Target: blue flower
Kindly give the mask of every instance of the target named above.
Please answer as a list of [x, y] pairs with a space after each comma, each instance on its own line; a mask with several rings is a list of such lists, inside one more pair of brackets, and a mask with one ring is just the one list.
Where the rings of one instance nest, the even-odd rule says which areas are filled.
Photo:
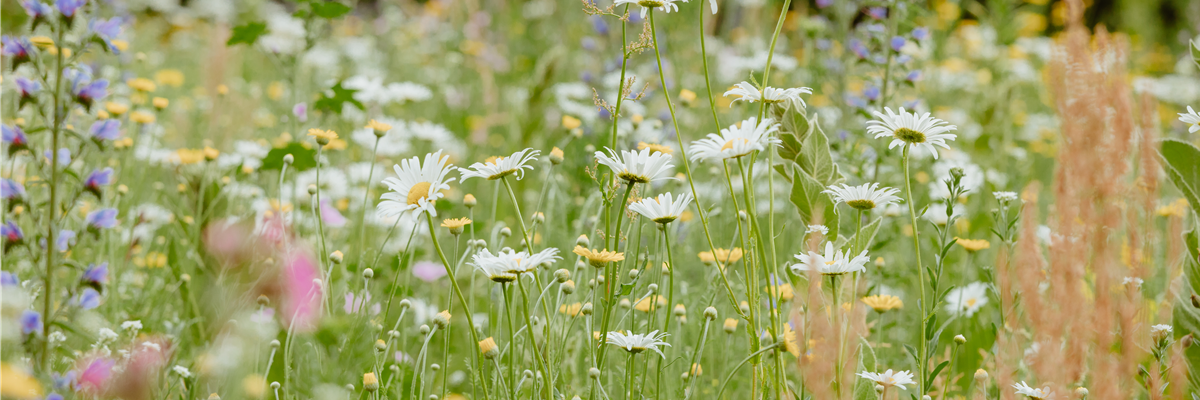
[[64, 398], [62, 395], [55, 393], [51, 392], [45, 399], [46, 400], [64, 400]]
[[24, 186], [15, 181], [5, 178], [0, 178], [0, 197], [1, 197], [7, 200], [12, 200], [18, 198], [24, 197], [25, 193]]
[[50, 5], [43, 3], [38, 0], [22, 0], [20, 3], [25, 10], [28, 16], [35, 19], [49, 17], [54, 11]]
[[98, 196], [102, 186], [105, 186], [111, 183], [113, 172], [113, 168], [106, 168], [102, 170], [95, 170], [87, 176], [84, 183], [85, 189], [97, 194]]
[[895, 51], [900, 51], [906, 43], [906, 39], [901, 36], [895, 36], [891, 38], [890, 43], [891, 48]]
[[10, 154], [28, 147], [28, 139], [26, 135], [20, 127], [15, 125], [11, 126], [7, 125], [0, 125], [0, 138], [8, 145]]
[[117, 223], [116, 217], [119, 211], [114, 208], [105, 208], [89, 212], [85, 218], [85, 221], [89, 228], [94, 229], [107, 229], [115, 227]]
[[858, 39], [850, 39], [849, 44], [850, 49], [859, 59], [865, 59], [869, 57], [869, 53], [866, 47], [862, 41]]
[[78, 9], [85, 5], [87, 0], [56, 0], [55, 5], [63, 16], [70, 18], [73, 18]]
[[13, 60], [13, 71], [23, 63], [29, 60], [34, 48], [33, 44], [26, 38], [21, 38], [8, 36], [0, 37], [1, 54]]
[[23, 233], [19, 226], [11, 220], [0, 226], [0, 234], [3, 238], [5, 246], [4, 247], [6, 251], [11, 244], [16, 244], [22, 242], [24, 238]]
[[94, 102], [107, 96], [108, 81], [103, 79], [92, 81], [91, 72], [87, 69], [76, 70], [72, 69], [68, 69], [64, 72], [64, 76], [69, 78], [71, 82], [71, 88], [76, 100], [86, 108], [90, 108]]
[[912, 30], [911, 34], [913, 38], [919, 41], [924, 40], [929, 37], [929, 32], [928, 28], [922, 27], [918, 27]]
[[94, 309], [100, 305], [101, 296], [99, 292], [92, 288], [85, 288], [76, 299], [76, 303], [81, 309], [85, 310]]
[[[71, 154], [69, 149], [65, 148], [60, 148], [57, 152], [57, 161], [60, 166], [65, 166], [71, 164]], [[49, 150], [45, 150], [43, 153], [47, 161], [51, 161], [54, 159], [55, 153], [53, 153]]]
[[55, 372], [52, 372], [52, 379], [54, 388], [58, 390], [68, 390], [72, 388], [76, 380], [77, 372], [73, 370], [67, 372], [64, 374], [59, 374]]
[[27, 97], [31, 96], [35, 94], [41, 90], [41, 84], [35, 81], [22, 77], [15, 78], [15, 82], [20, 92], [22, 97]]
[[19, 279], [13, 274], [7, 271], [0, 271], [0, 286], [19, 286]]
[[55, 241], [55, 248], [61, 252], [65, 252], [70, 249], [71, 246], [74, 245], [77, 234], [71, 230], [61, 230], [58, 236]]
[[41, 334], [43, 328], [41, 316], [38, 312], [31, 310], [24, 310], [20, 318], [20, 324], [22, 328], [22, 334], [27, 335], [31, 333], [36, 333]]
[[888, 13], [888, 9], [885, 7], [869, 7], [866, 11], [867, 15], [875, 19], [882, 19], [887, 18]]
[[106, 284], [108, 281], [108, 263], [106, 262], [98, 265], [94, 264], [90, 264], [83, 274], [82, 279], [84, 282], [98, 284]]
[[114, 17], [106, 20], [102, 19], [94, 20], [89, 23], [89, 30], [96, 34], [105, 44], [110, 51], [114, 53], [119, 53], [119, 49], [111, 42], [122, 33], [121, 18]]
[[909, 72], [906, 76], [906, 80], [911, 82], [915, 82], [920, 80], [922, 78], [922, 74], [920, 70], [916, 70]]
[[597, 35], [603, 36], [607, 35], [609, 31], [608, 26], [604, 19], [598, 15], [594, 15], [589, 17], [589, 21], [591, 22], [593, 28]]
[[122, 123], [118, 120], [110, 119], [94, 122], [89, 130], [93, 138], [97, 140], [117, 140], [121, 135], [120, 127]]
[[863, 96], [869, 100], [874, 101], [878, 99], [881, 93], [879, 88], [874, 86], [869, 86], [863, 90]]

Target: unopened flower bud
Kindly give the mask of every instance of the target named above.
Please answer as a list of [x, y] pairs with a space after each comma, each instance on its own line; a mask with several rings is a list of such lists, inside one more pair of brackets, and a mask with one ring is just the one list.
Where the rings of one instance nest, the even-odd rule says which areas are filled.
[[589, 378], [593, 379], [597, 379], [601, 376], [601, 371], [597, 368], [593, 367], [591, 368], [590, 368], [588, 372]]
[[479, 347], [482, 354], [486, 359], [493, 359], [498, 356], [500, 352], [498, 347], [495, 341], [492, 337], [488, 337], [478, 343]]
[[505, 237], [506, 238], [512, 235], [512, 230], [508, 227], [503, 227], [500, 231], [500, 233], [501, 237]]
[[281, 386], [279, 382], [277, 381], [275, 381], [271, 383], [270, 386], [273, 390], [278, 390]]
[[957, 344], [961, 345], [966, 343], [966, 337], [960, 334], [955, 336], [954, 335], [953, 341]]
[[631, 269], [628, 273], [629, 280], [633, 280], [637, 278], [639, 274], [639, 270], [635, 269]]
[[624, 298], [619, 302], [619, 306], [623, 309], [628, 309], [631, 307], [631, 303], [629, 299], [628, 298]]
[[407, 299], [405, 299], [400, 302], [399, 306], [401, 307], [401, 310], [409, 309], [411, 306], [411, 301]]
[[533, 215], [533, 221], [538, 224], [542, 224], [545, 223], [545, 217], [544, 213], [540, 212], [538, 212]]
[[307, 187], [307, 192], [311, 195], [315, 195], [318, 191], [318, 187], [314, 184], [309, 184]]
[[208, 400], [221, 400], [221, 397], [216, 393], [212, 393], [208, 396]]
[[877, 393], [882, 393], [885, 389], [886, 388], [882, 385], [878, 385], [877, 383], [874, 388]]
[[422, 335], [428, 335], [431, 329], [428, 325], [424, 324], [422, 324], [419, 328], [419, 333]]
[[657, 293], [659, 287], [656, 283], [652, 283], [647, 286], [648, 290], [652, 293]]
[[927, 395], [923, 395], [925, 396], [922, 396], [922, 400], [932, 400], [931, 396]]
[[265, 306], [269, 305], [270, 301], [268, 297], [265, 295], [259, 295], [257, 299], [257, 304], [261, 306]]
[[586, 247], [584, 248], [590, 247], [590, 240], [587, 235], [580, 235], [577, 239], [576, 244], [577, 246]]
[[738, 219], [744, 222], [748, 221], [749, 217], [747, 213], [744, 211], [738, 211]]
[[570, 272], [565, 269], [559, 269], [555, 271], [554, 275], [557, 282], [562, 283], [567, 282], [570, 278]]
[[985, 370], [981, 369], [977, 369], [974, 374], [974, 378], [975, 380], [980, 382], [984, 381], [988, 379], [988, 374]]
[[374, 272], [372, 268], [365, 268], [362, 273], [363, 278], [366, 279], [372, 279], [374, 276]]
[[742, 314], [749, 314], [750, 310], [750, 308], [747, 302], [744, 301], [740, 303], [739, 308]]
[[471, 208], [475, 207], [477, 205], [477, 201], [474, 195], [472, 194], [466, 194], [463, 199], [463, 203], [465, 207]]
[[710, 306], [704, 309], [704, 315], [705, 319], [710, 321], [715, 320], [718, 316], [718, 310], [714, 307]]
[[344, 254], [339, 250], [340, 251], [335, 251], [330, 254], [329, 257], [332, 263], [340, 265], [343, 262], [344, 258]]
[[1193, 335], [1190, 333], [1181, 338], [1180, 340], [1182, 345], [1185, 349], [1190, 347], [1193, 343], [1194, 341]]
[[284, 164], [293, 164], [294, 162], [294, 157], [291, 153], [284, 155], [283, 160]]
[[1087, 397], [1089, 393], [1088, 389], [1087, 389], [1083, 387], [1078, 387], [1074, 392], [1078, 397], [1083, 398]]
[[727, 318], [724, 322], [723, 329], [727, 334], [731, 334], [735, 332], [738, 326], [738, 320], [731, 318]]
[[552, 165], [557, 165], [561, 164], [564, 160], [564, 155], [563, 150], [555, 146], [550, 152], [549, 159]]
[[440, 364], [434, 363], [430, 365], [431, 370], [435, 372], [439, 371], [440, 369]]
[[434, 316], [433, 320], [438, 329], [445, 329], [449, 326], [450, 322], [451, 315], [447, 309], [438, 313]]
[[674, 306], [673, 313], [676, 316], [684, 316], [686, 313], [686, 309], [684, 305], [682, 304], [678, 304]]
[[269, 344], [272, 349], [278, 349], [280, 346], [281, 345], [279, 341], [277, 340], [272, 340]]
[[1191, 303], [1194, 308], [1200, 308], [1200, 296], [1196, 296], [1198, 295], [1194, 293], [1190, 296]]
[[376, 341], [374, 346], [376, 350], [381, 352], [387, 349], [387, 343], [381, 339], [380, 339]]
[[571, 294], [575, 292], [576, 288], [575, 283], [569, 280], [565, 282], [563, 282], [560, 286], [561, 291], [566, 294]]
[[363, 389], [369, 392], [374, 392], [379, 389], [379, 384], [378, 380], [376, 376], [373, 372], [369, 372], [364, 374], [363, 379]]

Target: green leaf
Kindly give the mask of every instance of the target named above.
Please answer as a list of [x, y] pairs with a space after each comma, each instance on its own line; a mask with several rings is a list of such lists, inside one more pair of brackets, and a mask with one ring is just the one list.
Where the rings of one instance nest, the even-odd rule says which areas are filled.
[[331, 19], [340, 17], [350, 12], [352, 8], [343, 4], [335, 2], [314, 2], [310, 4], [313, 14], [319, 17], [327, 19]]
[[808, 130], [805, 136], [801, 150], [799, 164], [804, 170], [814, 177], [824, 185], [829, 186], [841, 180], [841, 176], [837, 171], [836, 165], [833, 161], [828, 142], [828, 138], [820, 127], [818, 119], [815, 115], [808, 125]]
[[1200, 44], [1198, 44], [1192, 40], [1189, 40], [1189, 45], [1190, 43], [1189, 50], [1191, 55], [1194, 63], [1198, 66], [1200, 66]]
[[927, 381], [925, 387], [931, 387], [934, 381], [938, 375], [941, 371], [943, 369], [949, 364], [949, 361], [944, 361], [938, 365], [932, 372], [929, 376]]
[[364, 105], [352, 96], [358, 91], [351, 89], [347, 89], [343, 87], [342, 82], [339, 82], [329, 90], [332, 94], [326, 93], [322, 93], [320, 98], [314, 104], [314, 109], [320, 110], [340, 115], [343, 108], [343, 103], [349, 103], [355, 106], [361, 110], [365, 110]]
[[837, 208], [828, 194], [822, 193], [826, 187], [802, 169], [795, 169], [793, 173], [793, 184], [789, 199], [796, 207], [805, 224], [821, 224], [830, 229], [827, 237], [836, 238], [838, 234], [839, 220], [839, 214]]
[[[882, 218], [877, 218], [868, 225], [862, 227], [861, 233], [862, 237], [862, 242], [858, 244], [858, 248], [854, 249], [856, 254], [861, 251], [870, 248], [871, 244], [877, 233], [880, 227]], [[855, 240], [859, 233], [856, 233], [848, 239], [846, 244], [850, 245], [854, 244]]]
[[266, 27], [265, 23], [256, 21], [252, 21], [242, 25], [237, 26], [232, 29], [232, 33], [230, 37], [226, 42], [226, 46], [234, 46], [240, 44], [244, 44], [251, 45], [257, 41], [257, 39], [265, 33]]
[[[859, 356], [858, 360], [857, 371], [862, 372], [876, 372], [876, 360], [874, 352], [870, 345], [864, 339], [860, 338], [860, 342], [858, 350]], [[875, 383], [872, 381], [855, 377], [855, 382], [853, 386], [853, 400], [876, 400], [878, 397], [874, 389]]]
[[310, 169], [316, 166], [316, 162], [315, 158], [316, 152], [314, 149], [308, 148], [297, 142], [293, 142], [284, 147], [271, 149], [263, 160], [262, 170], [277, 170], [281, 168], [283, 164], [283, 159], [285, 155], [292, 154], [294, 158], [294, 162], [289, 168], [289, 175], [293, 171], [302, 171]]
[[1193, 209], [1200, 209], [1200, 148], [1183, 141], [1172, 139], [1165, 139], [1162, 143], [1160, 155], [1164, 162], [1164, 168], [1177, 188], [1184, 194]]

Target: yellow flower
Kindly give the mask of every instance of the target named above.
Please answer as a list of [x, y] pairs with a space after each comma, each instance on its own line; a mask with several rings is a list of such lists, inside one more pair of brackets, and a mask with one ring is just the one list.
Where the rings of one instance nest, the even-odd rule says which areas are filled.
[[111, 41], [112, 45], [119, 51], [122, 52], [126, 51], [129, 47], [129, 42], [128, 42], [124, 40], [117, 39]]
[[577, 302], [570, 305], [562, 304], [559, 308], [559, 312], [573, 317], [579, 315], [582, 309], [582, 304]]
[[965, 239], [956, 237], [957, 241], [956, 243], [961, 246], [969, 252], [976, 252], [981, 250], [990, 248], [990, 242], [985, 239], [972, 240], [974, 239]]
[[[786, 283], [775, 287], [776, 292], [773, 294], [780, 296], [781, 300], [786, 301], [791, 301], [794, 297], [794, 292], [793, 287], [789, 284]], [[771, 294], [771, 288], [763, 288], [767, 293]]]
[[183, 148], [177, 150], [176, 154], [181, 164], [187, 165], [201, 163], [205, 158], [205, 151], [200, 149], [189, 149]]
[[156, 72], [154, 78], [157, 83], [165, 86], [178, 87], [182, 86], [185, 80], [184, 74], [180, 71], [176, 69], [164, 69]]
[[901, 300], [898, 297], [889, 295], [874, 295], [861, 298], [862, 302], [873, 309], [877, 312], [881, 313], [896, 309], [902, 308], [903, 304]]
[[146, 124], [154, 123], [156, 121], [156, 117], [153, 114], [141, 111], [136, 111], [131, 113], [129, 117], [130, 121], [137, 123]]
[[783, 323], [783, 337], [786, 350], [794, 356], [799, 357], [799, 348], [797, 342], [796, 332], [792, 328], [790, 323]]
[[723, 324], [724, 329], [728, 332], [732, 332], [736, 330], [739, 324], [739, 320], [732, 318], [727, 318]]
[[460, 218], [446, 219], [442, 221], [441, 226], [447, 228], [452, 234], [456, 235], [461, 234], [464, 230], [465, 226], [472, 223], [472, 220], [464, 217], [465, 218]]
[[1157, 209], [1157, 215], [1164, 217], [1174, 217], [1181, 218], [1186, 215], [1188, 204], [1186, 199], [1181, 198], [1169, 204], [1162, 206]]
[[481, 352], [485, 358], [490, 359], [495, 358], [499, 353], [499, 349], [495, 341], [492, 337], [488, 337], [478, 343]]
[[642, 312], [649, 312], [651, 308], [652, 303], [654, 303], [657, 309], [661, 309], [667, 304], [666, 299], [661, 296], [657, 295], [652, 295], [639, 300], [634, 306], [635, 309]]
[[132, 89], [143, 92], [153, 92], [157, 89], [157, 85], [152, 81], [148, 79], [144, 78], [136, 78], [126, 81], [127, 85]]
[[735, 248], [731, 250], [721, 248], [717, 248], [715, 251], [715, 257], [713, 252], [702, 252], [698, 255], [702, 262], [707, 263], [713, 263], [719, 261], [721, 265], [725, 265], [739, 261], [743, 254], [743, 250], [740, 248]]
[[170, 103], [168, 99], [161, 97], [153, 97], [152, 102], [153, 106], [158, 109], [164, 109], [168, 107]]
[[380, 122], [372, 118], [365, 127], [366, 128], [371, 129], [375, 131], [377, 135], [382, 132], [383, 134], [393, 128], [388, 124]]
[[29, 399], [41, 398], [42, 393], [42, 388], [36, 379], [30, 374], [7, 363], [0, 364], [0, 395], [6, 398]]
[[373, 392], [379, 389], [379, 384], [378, 379], [374, 372], [368, 372], [363, 375], [363, 388], [369, 392]]
[[624, 260], [624, 255], [625, 254], [606, 250], [593, 250], [580, 246], [576, 246], [573, 251], [577, 255], [585, 257], [593, 267], [599, 268], [603, 268], [610, 262], [620, 261]]
[[242, 379], [242, 384], [243, 390], [250, 398], [254, 399], [261, 398], [265, 391], [267, 384], [266, 380], [260, 374], [251, 374]]
[[54, 45], [54, 40], [46, 36], [33, 36], [29, 37], [29, 41], [33, 44], [39, 47], [44, 48], [48, 48]]
[[697, 97], [696, 93], [687, 89], [682, 89], [679, 95], [682, 104], [686, 106], [691, 104]]
[[229, 91], [229, 89], [227, 85], [223, 84], [219, 84], [216, 88], [216, 91], [218, 95], [227, 95]]
[[317, 143], [323, 146], [327, 144], [332, 140], [338, 138], [337, 133], [331, 130], [325, 130], [317, 128], [313, 128], [308, 131], [308, 136], [316, 138]]
[[128, 112], [130, 108], [129, 105], [113, 102], [106, 102], [105, 106], [105, 110], [110, 114], [114, 116], [120, 116]]
[[578, 119], [569, 115], [563, 115], [561, 123], [564, 128], [568, 130], [572, 130], [580, 127], [582, 122]]
[[691, 367], [691, 369], [689, 373], [690, 376], [697, 376], [702, 375], [703, 371], [701, 365], [694, 363], [693, 363]]
[[215, 159], [219, 156], [220, 152], [214, 148], [206, 146], [203, 150], [204, 158], [210, 161]]
[[673, 154], [673, 149], [665, 145], [642, 142], [638, 142], [638, 150], [641, 150], [649, 148], [652, 153], [661, 153], [669, 155]]

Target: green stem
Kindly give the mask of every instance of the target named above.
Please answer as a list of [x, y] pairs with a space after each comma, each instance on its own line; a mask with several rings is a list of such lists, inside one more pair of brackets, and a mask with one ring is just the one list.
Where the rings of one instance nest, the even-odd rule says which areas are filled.
[[[463, 306], [465, 315], [469, 326], [468, 330], [474, 344], [479, 343], [478, 334], [476, 331], [470, 304], [466, 300], [458, 284], [454, 274], [454, 269], [448, 261], [443, 251], [437, 238], [436, 229], [433, 223], [432, 215], [426, 210], [426, 219], [434, 247], [446, 271], [455, 294]], [[475, 364], [475, 373], [483, 388], [485, 395], [485, 400], [487, 397], [487, 383], [482, 373], [482, 368], [477, 357], [473, 357]]]
[[902, 160], [907, 201], [913, 233], [914, 252], [917, 262], [917, 268], [919, 273], [920, 309], [921, 328], [917, 368], [921, 379], [918, 381], [919, 393], [926, 393], [925, 380], [927, 345], [925, 335], [927, 324], [926, 312], [927, 304], [925, 285], [925, 271], [923, 267], [920, 252], [920, 246], [919, 231], [914, 206], [915, 198], [912, 191], [909, 166], [909, 158], [911, 145], [904, 145]]

